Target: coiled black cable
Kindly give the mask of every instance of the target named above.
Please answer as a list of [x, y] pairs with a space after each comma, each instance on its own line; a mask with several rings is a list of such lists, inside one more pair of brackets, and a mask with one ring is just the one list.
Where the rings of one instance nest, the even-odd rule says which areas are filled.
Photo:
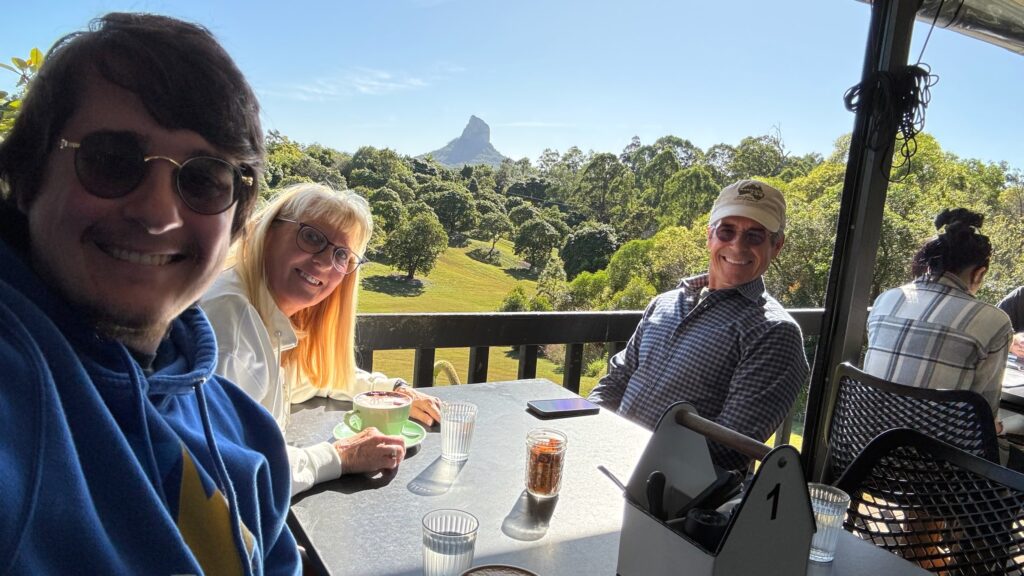
[[939, 76], [931, 74], [930, 69], [925, 63], [912, 66], [907, 66], [894, 72], [877, 71], [869, 79], [850, 88], [844, 95], [844, 104], [849, 111], [856, 112], [868, 101], [875, 102], [871, 132], [868, 136], [866, 144], [870, 150], [888, 152], [893, 149], [894, 142], [885, 137], [893, 126], [897, 129], [895, 141], [899, 143], [897, 154], [901, 160], [895, 161], [889, 178], [891, 182], [900, 182], [910, 173], [912, 156], [917, 152], [916, 135], [923, 130], [925, 123], [925, 112], [930, 99], [930, 87], [937, 83]]

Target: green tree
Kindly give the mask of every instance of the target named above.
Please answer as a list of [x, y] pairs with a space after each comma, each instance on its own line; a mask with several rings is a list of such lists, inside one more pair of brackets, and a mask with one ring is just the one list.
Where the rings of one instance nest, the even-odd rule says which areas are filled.
[[513, 228], [511, 221], [503, 212], [497, 211], [493, 211], [485, 214], [481, 217], [477, 226], [477, 237], [483, 240], [490, 242], [491, 246], [487, 254], [488, 258], [492, 256], [495, 250], [497, 241], [502, 237], [512, 232]]
[[373, 203], [384, 202], [389, 202], [402, 203], [402, 198], [398, 193], [385, 186], [383, 186], [374, 190], [368, 195], [366, 196], [369, 202]]
[[506, 158], [498, 168], [495, 174], [495, 189], [500, 192], [504, 192], [515, 183], [524, 181], [536, 173], [528, 158], [523, 158], [517, 161]]
[[376, 202], [372, 204], [372, 212], [374, 220], [374, 229], [381, 231], [385, 235], [394, 231], [407, 216], [406, 208], [401, 203], [388, 200]]
[[636, 277], [631, 279], [626, 286], [612, 297], [611, 308], [618, 310], [643, 310], [657, 293], [654, 287], [645, 279], [640, 277]]
[[569, 283], [569, 307], [577, 310], [595, 310], [604, 308], [609, 292], [609, 285], [608, 274], [606, 270], [601, 270], [594, 272], [582, 272]]
[[508, 216], [513, 225], [517, 227], [521, 227], [528, 222], [540, 219], [540, 213], [532, 204], [524, 203], [515, 206], [509, 209]]
[[547, 199], [547, 191], [551, 184], [543, 177], [531, 176], [524, 180], [512, 183], [507, 189], [506, 194], [510, 196], [516, 196], [535, 200], [542, 201]]
[[716, 183], [716, 187], [720, 189], [736, 180], [737, 176], [731, 172], [734, 157], [736, 153], [736, 149], [728, 144], [720, 143], [712, 146], [706, 151], [704, 164], [712, 175]]
[[586, 271], [592, 272], [605, 268], [608, 264], [612, 255], [618, 247], [618, 241], [614, 230], [610, 225], [589, 222], [568, 236], [559, 253], [565, 264], [565, 273], [569, 279], [573, 279], [580, 273]]
[[776, 176], [780, 173], [785, 165], [786, 153], [780, 136], [777, 134], [743, 138], [736, 148], [733, 156], [727, 167], [727, 171], [735, 179]]
[[476, 225], [478, 216], [473, 198], [469, 191], [459, 184], [448, 182], [435, 182], [436, 186], [434, 190], [421, 195], [422, 200], [432, 207], [438, 219], [444, 228], [450, 243], [459, 244], [465, 241], [466, 234]]
[[697, 165], [691, 167], [677, 171], [666, 182], [661, 204], [661, 213], [658, 220], [664, 225], [676, 225], [691, 226], [709, 212], [720, 190], [707, 166]]
[[529, 302], [529, 310], [532, 312], [548, 312], [554, 310], [554, 306], [548, 297], [542, 294], [536, 294]]
[[510, 291], [503, 300], [498, 310], [500, 312], [520, 312], [527, 311], [528, 307], [528, 299], [523, 286], [517, 284]]
[[413, 189], [417, 184], [411, 168], [395, 151], [388, 149], [378, 149], [368, 146], [363, 146], [352, 157], [343, 174], [351, 186], [366, 186], [372, 189], [387, 186], [399, 194], [404, 202], [410, 202], [413, 197]]
[[553, 205], [545, 207], [540, 210], [539, 216], [554, 228], [558, 232], [559, 238], [558, 244], [561, 245], [565, 238], [570, 234], [571, 230], [565, 220], [565, 216], [557, 207]]
[[660, 137], [653, 145], [657, 150], [668, 150], [672, 152], [679, 164], [680, 168], [688, 168], [700, 164], [704, 162], [704, 154], [701, 149], [688, 140], [671, 135]]
[[560, 237], [557, 231], [547, 222], [541, 219], [536, 219], [525, 223], [517, 229], [514, 240], [514, 251], [517, 255], [521, 255], [529, 264], [532, 271], [539, 271], [551, 256], [551, 252], [559, 243]]
[[433, 269], [438, 257], [447, 249], [448, 239], [441, 224], [431, 212], [420, 212], [401, 225], [389, 235], [383, 249], [390, 263], [395, 267], [406, 272], [406, 280], [412, 280], [417, 272], [427, 274]]
[[642, 187], [652, 191], [650, 197], [653, 205], [661, 205], [666, 182], [681, 168], [679, 161], [671, 150], [666, 149], [658, 152], [654, 157], [641, 171], [641, 177]]
[[19, 75], [16, 84], [17, 92], [13, 94], [0, 90], [0, 142], [13, 127], [14, 121], [30, 86], [31, 81], [38, 72], [44, 60], [44, 54], [37, 48], [32, 48], [27, 59], [15, 57], [11, 59], [12, 66], [0, 63], [0, 67]]
[[552, 256], [547, 262], [538, 277], [537, 286], [537, 298], [542, 297], [546, 299], [551, 309], [563, 310], [569, 308], [569, 292], [563, 262], [556, 256]]
[[572, 200], [579, 209], [598, 222], [611, 222], [613, 207], [622, 205], [627, 201], [632, 191], [635, 179], [631, 171], [613, 155], [608, 153], [594, 155], [583, 170], [578, 186], [572, 193]]
[[680, 226], [664, 228], [652, 237], [652, 246], [648, 256], [651, 262], [652, 285], [658, 293], [675, 288], [682, 279], [688, 276], [700, 273], [707, 269], [708, 256], [702, 227], [692, 230]]
[[505, 210], [499, 203], [487, 198], [478, 198], [476, 201], [476, 205], [477, 211], [481, 217], [487, 214], [496, 212], [508, 216]]
[[650, 163], [659, 150], [653, 146], [647, 145], [643, 145], [638, 136], [633, 136], [629, 145], [627, 145], [619, 156], [619, 160], [637, 179], [633, 184], [637, 186], [641, 185], [639, 178], [646, 166]]
[[304, 146], [273, 130], [267, 134], [266, 145], [267, 150], [264, 175], [267, 192], [292, 184], [304, 182], [312, 182], [321, 183], [338, 190], [347, 189], [347, 182], [341, 171], [341, 167], [347, 160], [347, 156], [340, 152], [316, 144]]
[[651, 264], [650, 254], [654, 246], [653, 240], [632, 240], [622, 245], [611, 258], [608, 268], [609, 287], [612, 292], [618, 292], [624, 289], [632, 278], [642, 278], [650, 284]]

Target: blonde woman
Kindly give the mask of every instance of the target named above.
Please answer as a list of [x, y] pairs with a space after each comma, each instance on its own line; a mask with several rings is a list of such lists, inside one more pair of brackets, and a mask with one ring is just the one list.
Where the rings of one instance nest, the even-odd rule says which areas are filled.
[[[219, 352], [217, 372], [234, 382], [267, 408], [284, 430], [290, 413], [290, 405], [318, 396], [347, 399], [360, 392], [373, 389], [397, 390], [413, 398], [411, 416], [429, 426], [439, 419], [440, 403], [436, 398], [417, 392], [400, 380], [360, 371], [355, 365], [354, 338], [359, 265], [373, 229], [368, 202], [351, 191], [336, 191], [318, 184], [300, 184], [284, 189], [249, 223], [243, 236], [232, 248], [227, 268], [200, 301], [216, 332]], [[370, 427], [352, 438], [305, 448], [288, 447], [293, 496], [321, 482], [350, 473], [386, 471], [396, 468], [405, 455], [404, 441], [399, 436], [386, 436]]]

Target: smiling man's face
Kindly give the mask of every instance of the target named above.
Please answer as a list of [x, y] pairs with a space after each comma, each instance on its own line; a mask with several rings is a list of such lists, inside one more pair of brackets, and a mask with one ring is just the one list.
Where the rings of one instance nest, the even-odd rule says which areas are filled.
[[[154, 352], [173, 319], [199, 298], [220, 271], [226, 256], [235, 206], [217, 215], [201, 215], [188, 209], [178, 195], [175, 180], [176, 166], [160, 159], [148, 163], [143, 181], [125, 196], [109, 199], [97, 197], [83, 187], [76, 174], [74, 148], [54, 149], [50, 151], [39, 193], [30, 205], [21, 207], [29, 220], [32, 264], [39, 275], [96, 323], [98, 330], [141, 352]], [[144, 154], [168, 157], [180, 163], [196, 155], [215, 156], [230, 161], [195, 131], [164, 129], [150, 116], [138, 96], [92, 75], [75, 113], [67, 122], [58, 137], [78, 143], [87, 135], [98, 131], [131, 132], [144, 144]]]
[[[762, 275], [767, 270], [769, 263], [780, 253], [785, 237], [780, 237], [777, 243], [773, 243], [773, 236], [765, 230], [764, 226], [752, 219], [738, 216], [727, 216], [708, 228], [707, 245], [710, 253], [709, 274], [709, 289], [732, 288], [749, 282]], [[731, 230], [734, 237], [728, 242], [719, 240], [715, 227]], [[749, 241], [748, 231], [753, 231], [756, 237], [759, 232], [764, 234], [764, 240], [761, 244], [754, 246]]]

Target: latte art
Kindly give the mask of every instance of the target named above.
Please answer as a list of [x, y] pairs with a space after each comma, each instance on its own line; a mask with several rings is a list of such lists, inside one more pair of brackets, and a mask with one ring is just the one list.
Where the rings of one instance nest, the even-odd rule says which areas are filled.
[[411, 403], [411, 399], [406, 396], [395, 392], [379, 391], [372, 391], [360, 395], [357, 403], [362, 406], [377, 408], [402, 407]]

